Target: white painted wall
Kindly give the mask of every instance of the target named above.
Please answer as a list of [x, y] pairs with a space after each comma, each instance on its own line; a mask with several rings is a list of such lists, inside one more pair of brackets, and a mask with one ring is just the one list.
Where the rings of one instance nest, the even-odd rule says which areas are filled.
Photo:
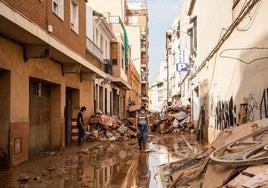
[[131, 60], [133, 60], [132, 62], [139, 74], [140, 76], [141, 74], [141, 48], [140, 31], [140, 26], [136, 25], [138, 26], [126, 26], [126, 31], [127, 29], [129, 43], [131, 44]]
[[[201, 82], [207, 80], [208, 85], [202, 92], [208, 96], [208, 101], [202, 101], [203, 103], [208, 102], [208, 106], [209, 122], [209, 127], [215, 129], [216, 113], [215, 109], [218, 102], [229, 102], [232, 96], [236, 107], [236, 111], [237, 119], [240, 108], [240, 104], [245, 103], [250, 96], [253, 96], [249, 101], [249, 105], [253, 106], [253, 121], [260, 119], [260, 109], [259, 107], [264, 89], [268, 88], [268, 35], [268, 26], [267, 17], [268, 1], [260, 1], [250, 12], [236, 28], [232, 33], [228, 39], [226, 39], [221, 47], [214, 56], [206, 65], [198, 75], [196, 79]], [[214, 1], [204, 0], [199, 2], [198, 21], [198, 62], [201, 64], [217, 43], [221, 37], [231, 25], [242, 8], [248, 1], [240, 1], [238, 6], [233, 11], [232, 6], [233, 0], [222, 0]], [[211, 137], [211, 141], [215, 138]]]

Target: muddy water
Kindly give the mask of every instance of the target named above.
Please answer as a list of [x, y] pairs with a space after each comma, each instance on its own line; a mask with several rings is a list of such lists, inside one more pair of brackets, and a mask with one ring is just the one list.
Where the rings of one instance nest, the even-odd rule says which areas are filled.
[[165, 180], [161, 179], [158, 169], [158, 166], [184, 158], [188, 157], [199, 150], [199, 145], [196, 143], [193, 135], [185, 135], [172, 134], [168, 135], [150, 135], [148, 141], [147, 150], [144, 152], [139, 152], [136, 140], [132, 140], [109, 142], [110, 141], [103, 142], [85, 143], [81, 148], [75, 145], [66, 147], [65, 151], [55, 152], [48, 152], [30, 160], [29, 162], [22, 164], [8, 171], [0, 171], [0, 187], [27, 187], [59, 188], [85, 187], [94, 188], [127, 188], [131, 187], [148, 188], [157, 188], [165, 187]]

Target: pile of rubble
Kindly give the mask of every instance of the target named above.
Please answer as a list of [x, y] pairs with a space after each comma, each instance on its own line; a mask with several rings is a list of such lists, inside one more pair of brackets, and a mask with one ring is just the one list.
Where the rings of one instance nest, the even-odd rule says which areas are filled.
[[[106, 141], [104, 140], [114, 141], [120, 139], [126, 140], [127, 139], [136, 138], [137, 129], [136, 128], [136, 121], [135, 116], [136, 112], [140, 109], [141, 105], [134, 105], [130, 106], [128, 111], [130, 115], [130, 118], [120, 119], [115, 116], [111, 116], [98, 113], [92, 116], [89, 120], [89, 125], [88, 136], [89, 140], [95, 140]], [[156, 132], [164, 134], [164, 133], [181, 132], [185, 132], [194, 133], [194, 127], [190, 117], [190, 110], [184, 107], [172, 106], [167, 109], [164, 113], [160, 114], [159, 112], [148, 109], [146, 109], [148, 114], [150, 128], [152, 132]]]
[[111, 141], [120, 140], [124, 140], [134, 138], [136, 137], [136, 132], [137, 132], [135, 124], [135, 119], [133, 118], [129, 118], [121, 119], [117, 118], [119, 117], [100, 114], [95, 114], [90, 118], [89, 123], [89, 127], [88, 134], [87, 136], [89, 140], [95, 140], [104, 141], [108, 140]]
[[157, 118], [153, 118], [158, 120], [154, 121], [156, 122], [152, 122], [151, 127], [152, 132], [167, 133], [175, 132], [177, 133], [181, 131], [186, 132], [192, 133], [194, 132], [194, 128], [193, 124], [191, 120], [190, 114], [190, 110], [184, 107], [175, 106], [171, 106], [162, 114]]

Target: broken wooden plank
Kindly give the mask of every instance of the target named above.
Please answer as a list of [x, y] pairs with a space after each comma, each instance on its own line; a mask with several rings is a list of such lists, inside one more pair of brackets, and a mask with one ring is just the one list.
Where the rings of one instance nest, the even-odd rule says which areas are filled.
[[193, 148], [189, 143], [184, 137], [185, 136], [181, 135], [182, 138], [189, 148], [193, 151]]
[[247, 181], [249, 180], [257, 174], [261, 173], [262, 172], [266, 169], [268, 169], [268, 165], [266, 164], [262, 165], [251, 166], [247, 168], [236, 177], [227, 184], [228, 187], [242, 187], [242, 184]]
[[173, 178], [174, 180], [171, 185], [172, 185], [171, 188], [176, 187], [176, 184], [182, 185], [190, 181], [195, 178], [199, 177], [202, 173], [207, 165], [208, 161], [209, 161], [209, 157], [207, 157], [199, 163], [193, 166], [189, 166], [189, 168], [187, 168], [176, 173], [177, 177]]
[[207, 168], [206, 173], [204, 178], [203, 187], [210, 188], [220, 187], [221, 186], [237, 171], [235, 167], [225, 166], [212, 163], [209, 163], [208, 167]]
[[263, 187], [263, 186], [267, 187], [268, 183], [268, 169], [267, 169], [262, 172], [256, 175], [241, 185], [247, 188], [252, 188]]

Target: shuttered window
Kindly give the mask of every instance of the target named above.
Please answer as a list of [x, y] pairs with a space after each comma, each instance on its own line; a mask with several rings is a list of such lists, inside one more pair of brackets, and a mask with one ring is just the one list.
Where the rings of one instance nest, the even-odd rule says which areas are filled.
[[64, 20], [64, 0], [52, 0], [52, 12], [57, 15], [60, 19]]
[[70, 17], [71, 29], [77, 33], [78, 33], [79, 24], [78, 23], [79, 8], [78, 4], [75, 0], [71, 0], [70, 7]]
[[118, 52], [117, 47], [118, 49], [118, 44], [116, 43], [111, 43], [111, 57], [113, 65], [116, 65], [117, 64], [118, 56]]

